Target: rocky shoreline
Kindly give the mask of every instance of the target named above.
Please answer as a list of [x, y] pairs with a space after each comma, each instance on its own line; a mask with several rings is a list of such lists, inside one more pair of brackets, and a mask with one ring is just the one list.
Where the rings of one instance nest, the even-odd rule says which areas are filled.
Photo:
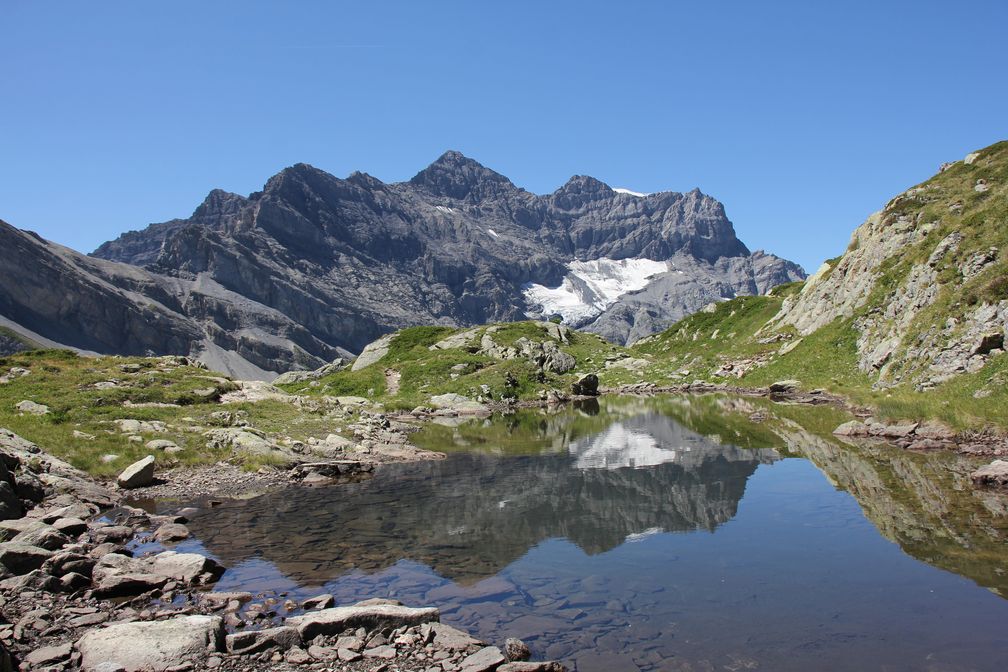
[[[122, 503], [127, 492], [98, 482], [15, 434], [0, 430], [0, 496], [3, 508], [0, 549], [0, 671], [85, 669], [106, 672], [141, 670], [300, 670], [304, 669], [430, 672], [556, 672], [564, 666], [549, 662], [527, 662], [528, 648], [518, 640], [508, 640], [498, 649], [440, 622], [439, 611], [432, 607], [408, 607], [380, 598], [337, 608], [331, 595], [322, 595], [297, 603], [280, 595], [213, 592], [213, 585], [225, 570], [215, 560], [201, 555], [161, 549], [188, 537], [187, 517], [195, 511], [182, 509], [170, 515], [156, 515]], [[239, 480], [239, 486], [262, 481], [263, 473]], [[201, 481], [213, 485], [237, 483], [216, 477]], [[290, 488], [290, 482], [266, 482]], [[156, 485], [147, 494], [157, 494]]]

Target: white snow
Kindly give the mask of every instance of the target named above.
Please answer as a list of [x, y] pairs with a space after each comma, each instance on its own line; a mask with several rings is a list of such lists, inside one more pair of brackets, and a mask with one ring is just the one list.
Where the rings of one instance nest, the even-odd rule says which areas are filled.
[[488, 234], [495, 238], [497, 238], [500, 236], [492, 229], [488, 228], [487, 231]]
[[439, 206], [434, 206], [436, 210], [440, 211], [441, 212], [450, 214], [455, 212], [455, 209], [449, 207], [443, 206], [437, 205]]
[[653, 466], [674, 461], [677, 455], [677, 450], [660, 447], [654, 437], [645, 433], [625, 428], [622, 423], [615, 423], [602, 433], [584, 440], [573, 442], [568, 451], [576, 456], [576, 467], [580, 469], [600, 469], [637, 468]]
[[614, 191], [621, 194], [625, 194], [637, 197], [644, 197], [648, 195], [647, 193], [638, 192], [623, 188], [613, 188], [613, 192]]
[[667, 262], [644, 259], [630, 259], [616, 260], [602, 258], [594, 261], [575, 261], [568, 264], [569, 272], [559, 286], [552, 288], [532, 283], [524, 285], [523, 292], [530, 306], [540, 306], [540, 312], [529, 316], [560, 314], [565, 322], [573, 324], [597, 316], [624, 294], [644, 288], [653, 276], [668, 270]]

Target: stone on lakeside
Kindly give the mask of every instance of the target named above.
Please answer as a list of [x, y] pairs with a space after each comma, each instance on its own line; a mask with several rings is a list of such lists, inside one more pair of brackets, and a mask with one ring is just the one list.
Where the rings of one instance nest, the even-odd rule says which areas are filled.
[[138, 488], [151, 484], [154, 478], [155, 459], [153, 455], [149, 455], [144, 458], [134, 463], [128, 467], [121, 473], [117, 479], [117, 483], [121, 488], [128, 489]]
[[370, 631], [378, 629], [417, 625], [439, 620], [440, 616], [439, 610], [435, 608], [414, 608], [391, 604], [359, 604], [357, 605], [329, 608], [288, 618], [286, 624], [297, 628], [304, 640], [308, 641], [319, 635], [338, 635], [350, 628], [363, 627]]
[[507, 662], [506, 658], [499, 648], [491, 646], [483, 648], [464, 659], [459, 664], [459, 668], [461, 672], [491, 672]]
[[188, 615], [160, 621], [118, 623], [87, 632], [77, 643], [77, 648], [81, 655], [81, 668], [86, 671], [96, 672], [109, 664], [121, 666], [126, 672], [136, 672], [152, 670], [163, 670], [186, 660], [198, 668], [205, 664], [210, 654], [223, 650], [224, 631], [222, 618], [216, 616]]
[[252, 654], [271, 648], [279, 648], [283, 651], [302, 644], [302, 639], [297, 629], [290, 626], [281, 626], [273, 628], [255, 631], [244, 631], [228, 634], [225, 639], [227, 653], [237, 654]]
[[0, 543], [0, 564], [14, 575], [22, 575], [40, 568], [47, 559], [53, 555], [52, 551], [40, 547], [11, 541]]
[[575, 382], [571, 384], [571, 390], [574, 395], [581, 396], [598, 396], [598, 391], [599, 381], [597, 375], [591, 373], [583, 376]]
[[531, 656], [531, 652], [528, 646], [522, 640], [513, 637], [505, 639], [504, 651], [505, 655], [509, 661], [527, 661]]

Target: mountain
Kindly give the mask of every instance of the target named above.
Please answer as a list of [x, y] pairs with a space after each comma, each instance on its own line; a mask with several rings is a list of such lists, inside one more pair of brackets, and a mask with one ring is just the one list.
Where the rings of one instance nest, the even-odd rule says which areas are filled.
[[282, 313], [234, 294], [207, 277], [183, 279], [156, 274], [139, 267], [88, 257], [0, 221], [0, 265], [5, 270], [0, 280], [0, 327], [13, 336], [3, 342], [6, 351], [24, 349], [23, 340], [49, 347], [71, 347], [80, 351], [136, 355], [157, 354], [199, 354], [202, 360], [213, 368], [244, 378], [268, 378], [277, 367], [313, 366], [323, 358], [349, 354], [322, 342]]
[[[199, 355], [221, 348], [212, 358], [268, 371], [315, 367], [341, 353], [358, 352], [377, 337], [403, 327], [422, 324], [465, 325], [559, 315], [568, 323], [621, 343], [651, 334], [711, 301], [767, 291], [775, 285], [805, 277], [797, 265], [763, 253], [752, 254], [737, 237], [721, 203], [701, 192], [640, 194], [614, 189], [592, 177], [576, 176], [550, 195], [535, 195], [459, 152], [447, 152], [407, 182], [388, 184], [358, 171], [344, 180], [302, 163], [284, 169], [247, 197], [214, 189], [188, 219], [178, 219], [130, 232], [100, 246], [89, 259], [41, 241], [29, 249], [41, 259], [23, 258], [22, 265], [61, 266], [71, 292], [58, 281], [36, 288], [31, 301], [11, 287], [0, 286], [8, 306], [3, 315], [47, 339], [101, 352], [152, 351]], [[152, 325], [126, 326], [124, 316], [115, 328], [89, 327], [102, 310], [66, 310], [74, 323], [62, 330], [59, 311], [36, 310], [75, 296], [80, 290], [86, 294], [78, 303], [116, 304], [111, 312], [136, 315], [147, 300], [159, 308], [158, 319], [172, 323], [159, 341]]]
[[1000, 142], [943, 166], [936, 176], [896, 196], [855, 230], [845, 253], [827, 262], [803, 283], [780, 287], [764, 297], [745, 297], [713, 306], [636, 345], [638, 351], [664, 360], [662, 375], [717, 378], [738, 379], [757, 385], [793, 377], [808, 386], [857, 393], [858, 398], [871, 403], [869, 390], [883, 391], [889, 411], [905, 411], [910, 415], [939, 415], [962, 427], [971, 416], [1004, 424], [1008, 359], [1004, 354], [1008, 309], [1008, 142]]

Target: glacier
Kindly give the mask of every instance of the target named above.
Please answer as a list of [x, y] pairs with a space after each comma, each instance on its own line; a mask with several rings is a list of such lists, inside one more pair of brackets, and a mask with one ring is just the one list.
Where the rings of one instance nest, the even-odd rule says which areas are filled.
[[538, 318], [559, 314], [565, 322], [576, 326], [600, 314], [624, 294], [644, 288], [653, 276], [669, 270], [668, 262], [648, 259], [620, 259], [601, 258], [589, 261], [573, 261], [567, 265], [568, 272], [559, 286], [551, 288], [540, 284], [530, 283], [523, 284], [523, 293], [529, 307], [539, 307], [526, 313], [529, 317]]

